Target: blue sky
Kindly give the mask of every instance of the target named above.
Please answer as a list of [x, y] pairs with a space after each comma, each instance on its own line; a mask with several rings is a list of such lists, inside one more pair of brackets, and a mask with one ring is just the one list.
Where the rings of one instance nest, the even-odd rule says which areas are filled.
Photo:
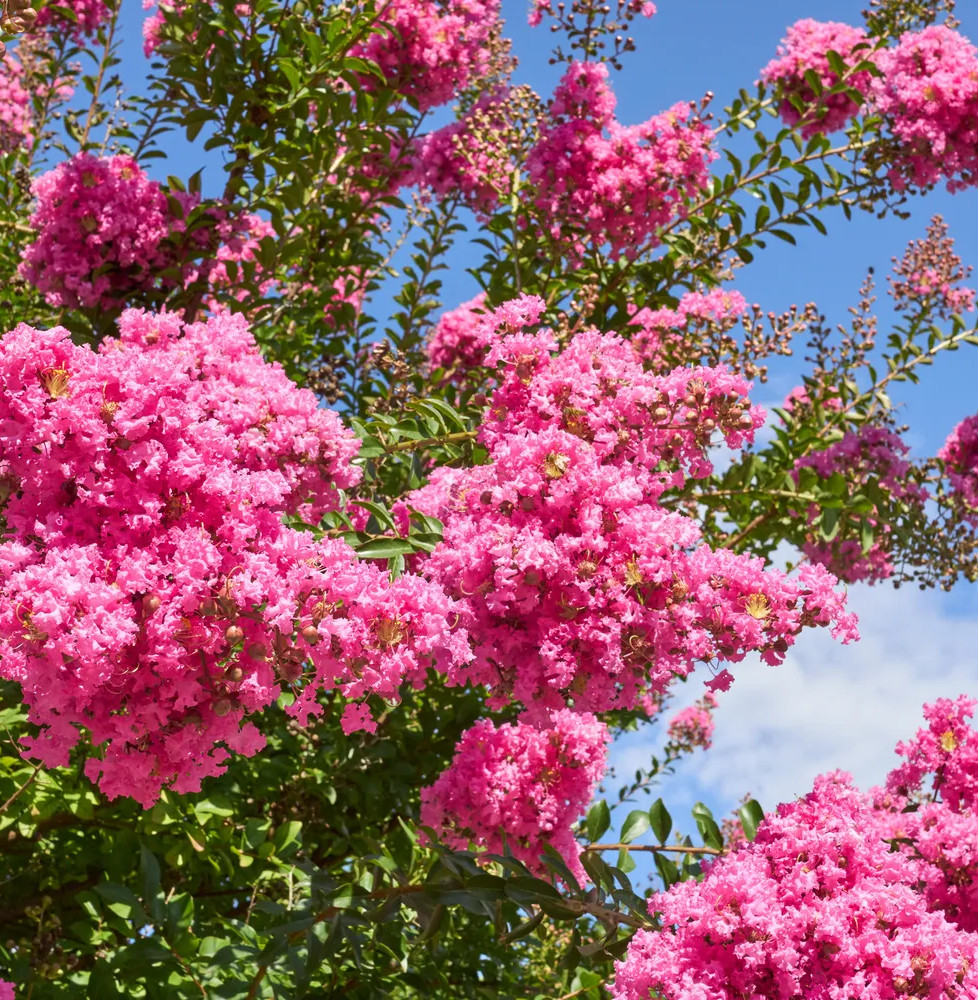
[[[664, 792], [676, 818], [700, 797], [720, 813], [730, 811], [743, 791], [753, 790], [765, 806], [807, 791], [816, 772], [837, 768], [852, 770], [863, 785], [881, 780], [890, 764], [893, 744], [918, 726], [920, 705], [927, 698], [976, 691], [974, 650], [978, 644], [978, 594], [965, 584], [950, 595], [867, 587], [851, 587], [849, 600], [862, 619], [863, 642], [840, 648], [823, 635], [804, 636], [780, 669], [745, 663], [737, 671], [738, 681], [720, 705], [715, 749], [685, 768]], [[624, 56], [625, 68], [614, 80], [620, 121], [636, 123], [680, 100], [696, 99], [713, 90], [717, 113], [741, 87], [749, 87], [774, 53], [787, 25], [803, 17], [859, 23], [864, 0], [732, 3], [728, 0], [659, 0], [659, 15], [635, 25], [638, 52]], [[779, 313], [794, 302], [816, 301], [832, 322], [844, 319], [867, 267], [874, 266], [881, 286], [893, 256], [900, 256], [908, 240], [921, 236], [932, 213], [943, 213], [965, 262], [978, 263], [978, 190], [951, 197], [940, 191], [912, 203], [909, 221], [860, 215], [848, 224], [841, 215], [827, 217], [829, 237], [798, 229], [798, 247], [778, 243], [739, 274], [735, 286], [750, 300]], [[898, 395], [916, 452], [933, 454], [957, 420], [977, 409], [978, 350], [966, 350], [947, 356], [925, 374], [925, 385]], [[529, 83], [546, 97], [561, 71], [548, 65], [549, 31], [526, 27], [526, 3], [504, 0], [503, 11], [520, 63], [516, 81]], [[124, 78], [137, 89], [146, 74], [139, 31], [143, 14], [135, 0], [124, 0]], [[625, 770], [646, 758], [657, 742], [657, 726], [622, 739], [613, 760]], [[773, 371], [770, 385], [754, 393], [759, 402], [777, 403], [798, 380], [799, 364], [792, 359]], [[163, 144], [172, 156], [161, 172], [187, 175], [205, 163], [174, 135]], [[474, 294], [475, 285], [464, 272], [466, 254], [460, 251], [445, 286], [449, 308]], [[965, 2], [958, 13], [965, 34], [978, 39], [978, 9]], [[205, 191], [219, 186], [219, 169], [207, 167]], [[697, 679], [686, 690], [686, 701], [702, 693]]]

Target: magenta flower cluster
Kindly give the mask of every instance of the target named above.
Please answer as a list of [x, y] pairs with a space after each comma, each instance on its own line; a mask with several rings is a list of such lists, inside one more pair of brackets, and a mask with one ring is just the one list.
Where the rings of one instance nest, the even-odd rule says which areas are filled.
[[607, 245], [613, 256], [635, 254], [657, 244], [656, 230], [685, 215], [689, 201], [704, 189], [709, 180], [709, 165], [718, 155], [710, 148], [712, 133], [689, 105], [681, 103], [639, 125], [624, 127], [614, 117], [615, 100], [607, 81], [607, 66], [599, 63], [571, 63], [555, 91], [538, 143], [531, 149], [525, 166], [534, 190], [534, 204], [556, 239], [567, 242], [571, 253], [580, 255], [588, 241], [600, 247]]
[[[847, 431], [843, 437], [826, 448], [801, 459], [796, 464], [796, 469], [811, 467], [825, 480], [841, 472], [848, 482], [864, 485], [871, 482], [893, 501], [918, 506], [927, 501], [927, 491], [910, 477], [909, 449], [898, 434], [885, 427], [867, 424], [854, 431]], [[862, 581], [874, 582], [888, 578], [895, 571], [890, 556], [892, 530], [888, 518], [876, 505], [863, 516], [873, 529], [874, 539], [866, 550], [860, 540], [839, 537], [827, 541], [816, 531], [823, 512], [813, 504], [807, 514], [812, 530], [803, 547], [804, 554], [814, 562], [825, 566], [840, 579], [852, 583]]]
[[571, 827], [585, 810], [604, 771], [609, 734], [605, 725], [589, 714], [580, 714], [566, 709], [555, 713], [545, 730], [523, 722], [496, 726], [489, 720], [480, 721], [466, 731], [459, 742], [452, 763], [432, 786], [422, 791], [421, 823], [436, 829], [447, 846], [465, 849], [472, 841], [484, 845], [490, 852], [502, 853], [505, 845], [516, 858], [541, 875], [547, 871], [539, 859], [545, 844], [561, 853], [581, 882], [587, 877], [578, 859], [581, 851]]
[[[40, 7], [36, 23], [36, 29], [46, 28], [66, 32], [76, 44], [84, 44], [86, 37], [95, 34], [110, 15], [110, 9], [103, 0], [58, 0]], [[75, 17], [67, 18], [56, 9], [60, 7], [69, 10]]]
[[0, 151], [11, 152], [22, 146], [29, 148], [33, 145], [33, 137], [32, 133], [33, 121], [30, 95], [22, 84], [23, 68], [20, 63], [14, 56], [7, 54], [0, 61]]
[[893, 49], [880, 52], [876, 60], [882, 75], [873, 85], [874, 106], [885, 118], [897, 145], [889, 175], [895, 187], [928, 187], [945, 177], [949, 191], [956, 191], [978, 183], [978, 52], [968, 39], [946, 26], [933, 25], [918, 33], [905, 33]]
[[[99, 158], [83, 152], [39, 177], [32, 188], [37, 204], [30, 223], [38, 235], [23, 253], [19, 274], [38, 288], [52, 306], [118, 309], [133, 296], [161, 284], [202, 282], [205, 304], [214, 309], [228, 295], [241, 300], [245, 293], [230, 280], [228, 266], [256, 261], [260, 240], [275, 233], [268, 222], [253, 214], [233, 215], [222, 204], [206, 208], [206, 221], [187, 234], [187, 216], [199, 203], [199, 195], [176, 191], [167, 192], [126, 155]], [[258, 291], [266, 291], [272, 282], [258, 274]], [[170, 268], [179, 275], [161, 280], [160, 271]]]
[[740, 292], [715, 288], [705, 291], [684, 292], [675, 309], [663, 307], [655, 309], [643, 308], [632, 313], [629, 325], [636, 328], [631, 334], [631, 343], [652, 369], [661, 372], [673, 368], [681, 357], [688, 362], [695, 360], [689, 354], [694, 339], [689, 335], [711, 326], [723, 330], [731, 329], [747, 310], [747, 303]]
[[543, 302], [526, 296], [486, 316], [497, 337], [486, 363], [501, 366], [499, 389], [494, 392], [480, 439], [490, 454], [491, 464], [469, 469], [440, 468], [409, 502], [444, 521], [444, 540], [418, 569], [458, 599], [475, 657], [453, 676], [489, 687], [495, 707], [516, 698], [536, 721], [570, 703], [578, 710], [597, 711], [646, 705], [698, 662], [739, 659], [757, 649], [768, 663], [778, 663], [803, 626], [829, 624], [845, 640], [855, 635], [832, 577], [819, 567], [807, 567], [794, 579], [764, 568], [762, 561], [704, 547], [694, 521], [657, 503], [664, 490], [711, 471], [705, 448], [719, 435], [735, 449], [751, 438], [764, 413], [749, 403], [747, 382], [721, 368], [680, 369], [664, 376], [647, 373], [630, 345], [616, 336], [589, 331], [576, 335], [559, 355], [551, 332], [523, 333], [540, 319]]
[[[978, 51], [967, 38], [945, 25], [932, 25], [922, 30], [904, 33], [891, 48], [871, 49], [862, 30], [843, 24], [805, 19], [792, 26], [778, 51], [778, 56], [762, 70], [762, 79], [778, 86], [782, 99], [778, 109], [784, 122], [800, 126], [805, 138], [843, 128], [859, 113], [861, 102], [873, 113], [881, 115], [888, 135], [888, 178], [895, 188], [928, 188], [944, 178], [952, 192], [978, 183]], [[862, 70], [848, 74], [843, 83], [865, 100], [857, 101], [850, 92], [816, 96], [805, 74], [814, 73], [823, 89], [830, 90], [841, 81], [826, 56], [831, 50], [838, 54], [848, 69], [865, 60], [874, 63], [877, 73]]]
[[52, 306], [87, 307], [120, 305], [129, 293], [153, 285], [159, 271], [173, 262], [164, 242], [173, 231], [182, 227], [182, 220], [174, 219], [164, 191], [158, 183], [150, 179], [131, 157], [121, 155], [103, 159], [82, 152], [37, 179], [31, 189], [38, 203], [30, 222], [39, 235], [25, 250], [19, 274], [37, 287]]
[[709, 690], [703, 697], [693, 704], [677, 712], [668, 723], [667, 733], [669, 742], [680, 751], [688, 753], [697, 748], [708, 749], [711, 745], [715, 726], [713, 712], [718, 706], [718, 700]]
[[432, 368], [442, 368], [451, 373], [451, 377], [457, 380], [473, 368], [483, 365], [492, 340], [494, 331], [486, 316], [487, 309], [485, 293], [479, 293], [474, 298], [443, 314], [433, 328], [426, 342], [426, 351]]
[[[843, 82], [828, 60], [827, 52], [835, 52], [849, 69], [872, 55], [872, 49], [864, 31], [839, 22], [821, 22], [811, 19], [802, 19], [790, 27], [778, 50], [777, 57], [760, 72], [763, 82], [778, 86], [782, 99], [779, 105], [780, 116], [788, 125], [801, 125], [801, 135], [805, 138], [843, 128], [859, 113], [860, 105], [851, 94], [843, 92], [816, 95], [805, 74], [813, 71], [823, 91], [827, 92]], [[863, 70], [848, 75], [844, 81], [846, 87], [864, 96], [869, 92], [872, 76], [870, 72]], [[795, 105], [799, 102], [804, 106], [801, 110]]]
[[505, 93], [484, 96], [459, 120], [429, 134], [417, 142], [414, 151], [415, 167], [412, 179], [438, 196], [456, 195], [481, 218], [487, 218], [499, 204], [502, 195], [509, 190], [515, 165], [506, 143], [507, 107]]
[[[40, 734], [26, 746], [49, 766], [65, 764], [83, 726], [103, 753], [88, 760], [85, 772], [110, 796], [129, 794], [149, 806], [166, 784], [181, 792], [199, 788], [201, 777], [222, 772], [228, 750], [250, 755], [263, 744], [258, 731], [243, 717], [276, 701], [283, 682], [293, 685], [295, 716], [321, 710], [315, 699], [320, 686], [340, 687], [354, 699], [373, 693], [395, 700], [404, 680], [419, 681], [434, 654], [459, 641], [449, 634], [450, 603], [437, 588], [408, 575], [393, 585], [375, 565], [358, 561], [346, 544], [287, 529], [282, 514], [317, 520], [360, 475], [350, 463], [359, 446], [331, 411], [319, 409], [313, 393], [297, 389], [278, 366], [264, 363], [241, 316], [224, 315], [184, 327], [175, 316], [124, 312], [118, 340], [107, 340], [98, 353], [71, 343], [65, 330], [38, 331], [22, 325], [0, 340], [0, 454], [7, 539], [0, 547], [0, 629], [3, 676], [18, 681]], [[344, 728], [371, 726], [368, 711], [350, 707]]]
[[946, 474], [952, 491], [962, 508], [964, 519], [978, 527], [978, 415], [965, 418], [952, 431], [937, 456], [945, 463]]
[[868, 797], [855, 790], [848, 775], [837, 772], [817, 778], [812, 794], [782, 807], [760, 825], [755, 841], [707, 866], [704, 880], [683, 882], [649, 900], [649, 912], [658, 918], [661, 931], [639, 931], [630, 943], [627, 958], [618, 964], [612, 993], [616, 1000], [645, 1000], [652, 994], [667, 1000], [780, 1000], [791, 997], [818, 997], [827, 1000], [897, 1000], [906, 996], [966, 1000], [978, 992], [978, 935], [955, 922], [921, 888], [928, 874], [939, 877], [939, 869], [910, 850], [892, 850], [884, 819]]
[[350, 54], [374, 61], [380, 69], [388, 85], [399, 94], [414, 100], [422, 111], [450, 102], [457, 92], [487, 73], [489, 66], [488, 43], [499, 21], [499, 0], [450, 0], [443, 4], [428, 0], [392, 0], [382, 6], [380, 21], [388, 30], [371, 34], [367, 41], [354, 46]]

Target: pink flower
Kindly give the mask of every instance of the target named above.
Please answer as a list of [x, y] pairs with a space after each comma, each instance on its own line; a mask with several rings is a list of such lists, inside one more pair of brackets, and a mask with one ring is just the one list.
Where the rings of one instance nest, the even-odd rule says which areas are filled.
[[737, 661], [756, 649], [768, 663], [778, 664], [802, 627], [827, 624], [844, 640], [853, 636], [853, 623], [827, 572], [809, 566], [792, 578], [765, 568], [762, 561], [703, 546], [695, 521], [658, 504], [663, 491], [712, 470], [706, 451], [714, 435], [739, 448], [763, 421], [763, 412], [749, 403], [746, 381], [722, 368], [677, 369], [663, 376], [646, 371], [631, 345], [614, 335], [584, 330], [555, 356], [552, 331], [524, 332], [540, 320], [543, 302], [527, 297], [485, 314], [482, 335], [493, 340], [484, 364], [497, 367], [500, 384], [493, 394], [479, 438], [489, 453], [489, 464], [467, 469], [440, 468], [408, 501], [417, 509], [442, 520], [445, 540], [428, 556], [419, 557], [415, 568], [458, 600], [473, 652], [471, 661], [449, 671], [449, 682], [487, 685], [493, 708], [518, 700], [533, 722], [572, 703], [575, 710], [596, 712], [641, 707], [700, 662]]
[[949, 191], [956, 191], [975, 184], [978, 177], [978, 52], [967, 38], [943, 25], [932, 25], [919, 32], [906, 32], [894, 48], [878, 53], [878, 65], [883, 77], [873, 81], [873, 99], [877, 110], [883, 117], [893, 136], [892, 165], [888, 177], [898, 190], [909, 186], [926, 189], [945, 177]]
[[978, 525], [978, 415], [966, 418], [955, 427], [937, 456], [944, 462], [948, 478], [954, 498], [961, 507], [963, 519], [974, 525]]
[[964, 1000], [978, 991], [978, 934], [969, 933], [931, 908], [919, 888], [923, 864], [903, 852], [891, 850], [885, 821], [852, 785], [849, 776], [838, 772], [816, 778], [814, 791], [801, 800], [782, 806], [760, 825], [755, 841], [707, 865], [704, 880], [683, 882], [649, 899], [649, 913], [658, 915], [662, 931], [639, 931], [631, 941], [625, 961], [617, 963], [612, 995], [618, 1000], [646, 1000], [651, 991], [667, 1000], [739, 1000], [746, 996], [776, 1000], [789, 997], [859, 998], [893, 1000], [909, 995]]
[[560, 82], [549, 107], [550, 122], [543, 126], [540, 139], [527, 156], [527, 172], [535, 189], [534, 204], [550, 226], [552, 236], [568, 244], [571, 254], [579, 256], [588, 240], [599, 246], [610, 245], [612, 255], [632, 254], [657, 244], [656, 230], [686, 213], [687, 202], [704, 189], [709, 179], [709, 165], [718, 155], [710, 148], [712, 133], [687, 104], [679, 104], [639, 125], [624, 127], [613, 118], [615, 99], [607, 83], [607, 68], [601, 63], [571, 63]]
[[84, 152], [37, 179], [31, 189], [38, 203], [30, 222], [39, 235], [25, 250], [19, 273], [40, 290], [51, 305], [77, 307], [120, 304], [130, 292], [149, 287], [169, 260], [162, 244], [174, 226], [165, 193], [157, 182], [150, 180], [134, 160], [124, 155], [101, 160]]
[[[834, 51], [848, 68], [874, 55], [864, 31], [839, 22], [821, 22], [810, 19], [803, 19], [792, 25], [778, 50], [778, 56], [761, 71], [761, 77], [765, 82], [779, 86], [783, 98], [779, 106], [780, 117], [789, 125], [801, 124], [801, 134], [806, 139], [818, 134], [832, 132], [845, 127], [859, 112], [860, 104], [847, 93], [823, 94], [816, 96], [806, 77], [806, 73], [813, 72], [825, 92], [842, 82], [827, 58], [827, 52]], [[870, 90], [872, 75], [866, 70], [846, 76], [845, 86], [865, 96]], [[796, 105], [797, 101], [803, 105], [801, 111]]]
[[[346, 543], [285, 528], [283, 514], [314, 522], [339, 504], [339, 492], [358, 483], [357, 441], [310, 391], [297, 389], [279, 366], [264, 362], [242, 316], [225, 314], [187, 326], [175, 316], [131, 310], [121, 316], [119, 340], [105, 340], [99, 352], [72, 344], [66, 330], [38, 331], [22, 325], [0, 340], [0, 491], [8, 537], [0, 546], [0, 673], [19, 683], [39, 735], [24, 742], [27, 752], [50, 766], [64, 765], [83, 727], [102, 754], [87, 761], [86, 772], [108, 796], [129, 795], [150, 806], [166, 785], [179, 792], [199, 789], [202, 778], [223, 772], [229, 753], [254, 754], [264, 741], [248, 717], [272, 704], [286, 684], [295, 698], [289, 712], [301, 720], [322, 709], [316, 697], [323, 687], [360, 702], [372, 694], [395, 702], [404, 683], [421, 686], [430, 667], [445, 669], [468, 656], [465, 634], [453, 631], [454, 605], [437, 586], [406, 573], [393, 582], [377, 564], [359, 561]], [[346, 732], [374, 727], [367, 707], [348, 706], [342, 724]]]
[[691, 752], [696, 748], [708, 749], [711, 745], [714, 728], [713, 711], [718, 705], [717, 698], [709, 691], [702, 699], [676, 713], [670, 721], [668, 727], [669, 742], [684, 752]]
[[[798, 461], [795, 469], [813, 468], [823, 480], [840, 473], [858, 488], [868, 483], [885, 492], [891, 501], [919, 507], [928, 497], [927, 491], [910, 477], [911, 467], [906, 458], [909, 450], [897, 434], [885, 427], [866, 424], [853, 431], [847, 431], [840, 440]], [[802, 548], [810, 560], [825, 566], [842, 580], [876, 582], [892, 575], [894, 568], [889, 558], [892, 540], [889, 514], [877, 506], [863, 516], [874, 531], [873, 543], [865, 551], [861, 540], [839, 536], [827, 542], [814, 528], [821, 523], [822, 511], [813, 504], [806, 513], [813, 528]]]
[[[82, 44], [85, 38], [96, 33], [103, 23], [109, 18], [110, 10], [106, 5], [105, 0], [58, 0], [57, 4], [46, 4], [40, 7], [36, 24], [37, 30], [46, 27], [56, 31], [65, 31], [78, 44]], [[60, 6], [67, 8], [75, 15], [74, 19], [66, 19], [55, 8]]]
[[443, 314], [432, 330], [426, 345], [429, 361], [433, 368], [443, 368], [453, 372], [452, 378], [461, 379], [468, 370], [483, 364], [492, 338], [492, 328], [486, 324], [486, 297], [484, 293], [480, 293], [474, 298]]
[[415, 154], [416, 164], [414, 176], [418, 184], [442, 197], [456, 193], [481, 218], [486, 219], [499, 204], [501, 197], [509, 191], [515, 163], [509, 148], [512, 140], [506, 92], [483, 96], [461, 119], [423, 137], [416, 143]]
[[23, 68], [18, 60], [12, 54], [7, 54], [0, 61], [0, 150], [11, 152], [22, 146], [31, 148], [34, 140], [32, 135], [33, 121], [30, 95], [22, 84]]
[[504, 846], [533, 871], [544, 875], [548, 868], [539, 860], [545, 844], [557, 850], [581, 882], [587, 877], [578, 859], [581, 851], [571, 828], [586, 808], [604, 769], [609, 736], [606, 726], [591, 715], [561, 710], [540, 728], [521, 722], [496, 727], [490, 720], [482, 720], [465, 732], [457, 745], [452, 763], [431, 787], [422, 790], [422, 824], [433, 827], [449, 847], [465, 849], [473, 842], [493, 853], [503, 853]]
[[[499, 0], [450, 0], [445, 5], [429, 0], [393, 0], [382, 8], [381, 24], [386, 30], [374, 31], [365, 43], [358, 43], [350, 53], [371, 60], [379, 66], [389, 87], [400, 94], [413, 99], [422, 111], [449, 102], [456, 93], [486, 73], [489, 67], [488, 40], [499, 19]], [[375, 84], [374, 79], [365, 79], [365, 84]]]

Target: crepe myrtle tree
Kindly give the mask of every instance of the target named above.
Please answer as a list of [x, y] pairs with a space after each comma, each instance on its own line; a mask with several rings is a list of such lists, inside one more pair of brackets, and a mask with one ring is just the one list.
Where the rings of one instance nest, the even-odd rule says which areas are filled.
[[[965, 404], [936, 457], [911, 455], [889, 396], [943, 353], [978, 343], [968, 274], [939, 215], [895, 260], [886, 288], [896, 323], [881, 332], [870, 275], [844, 324], [832, 327], [812, 303], [776, 315], [744, 300], [737, 273], [805, 227], [841, 229], [856, 213], [897, 214], [938, 186], [967, 197], [978, 182], [978, 52], [960, 31], [950, 2], [875, 0], [858, 25], [799, 20], [752, 84], [720, 107], [695, 98], [628, 124], [616, 114], [615, 73], [634, 46], [630, 28], [654, 3], [534, 2], [529, 23], [553, 34], [560, 81], [545, 95], [522, 83], [496, 0], [161, 1], [144, 22], [147, 87], [135, 98], [121, 89], [119, 5], [111, 0], [6, 1], [0, 106], [0, 517], [0, 998], [529, 998], [659, 1000], [970, 998], [978, 994], [978, 745], [968, 693], [929, 703], [883, 787], [862, 791], [842, 772], [819, 776], [810, 795], [766, 813], [753, 799], [721, 823], [700, 803], [681, 831], [665, 805], [676, 764], [709, 745], [723, 694], [741, 671], [774, 668], [817, 627], [844, 644], [859, 638], [844, 584], [949, 586], [978, 577], [978, 419]], [[620, 732], [663, 724], [664, 749], [630, 780], [607, 771], [608, 744]], [[755, 403], [756, 386], [794, 349], [806, 357], [800, 383], [771, 414]], [[174, 138], [209, 156], [206, 176], [162, 178]], [[454, 297], [453, 247], [475, 246], [475, 297]], [[667, 708], [681, 681], [704, 689], [687, 709]], [[652, 881], [632, 882], [637, 857], [651, 863]]]

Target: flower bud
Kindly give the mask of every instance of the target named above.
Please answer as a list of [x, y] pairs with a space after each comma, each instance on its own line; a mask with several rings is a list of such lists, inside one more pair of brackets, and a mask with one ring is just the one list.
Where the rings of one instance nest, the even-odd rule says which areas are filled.
[[233, 625], [228, 627], [225, 633], [225, 639], [229, 644], [234, 645], [243, 641], [244, 633], [242, 629], [237, 625]]

